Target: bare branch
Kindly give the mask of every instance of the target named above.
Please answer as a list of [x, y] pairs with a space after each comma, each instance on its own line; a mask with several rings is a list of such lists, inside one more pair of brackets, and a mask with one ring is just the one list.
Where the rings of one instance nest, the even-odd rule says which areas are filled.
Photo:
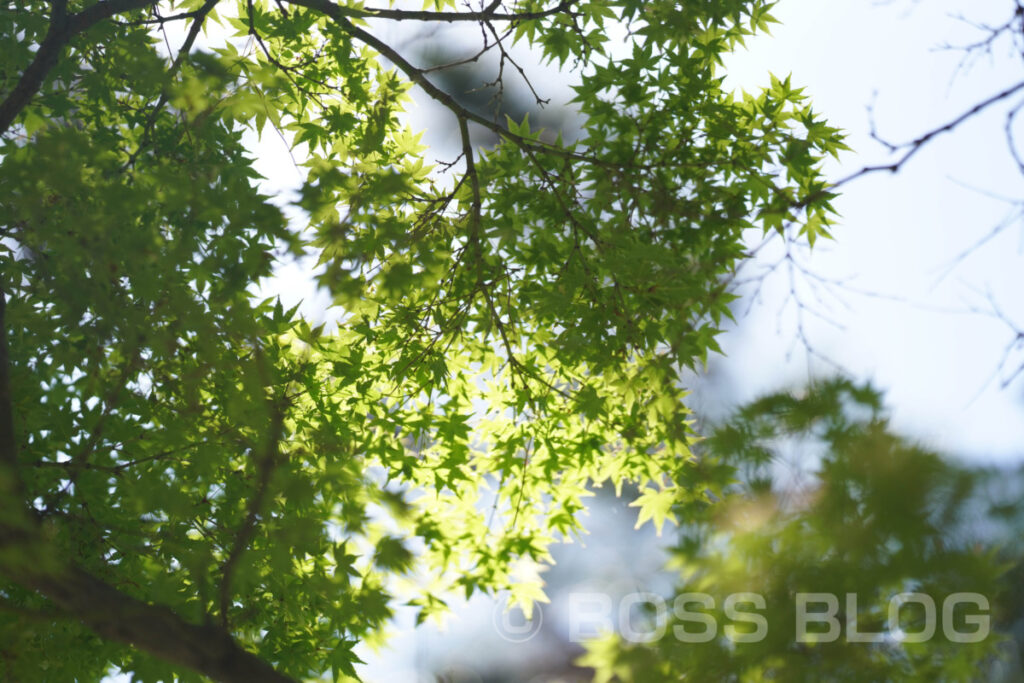
[[879, 140], [893, 151], [905, 150], [902, 156], [890, 163], [866, 166], [834, 183], [821, 191], [803, 200], [804, 205], [824, 192], [832, 192], [838, 188], [861, 177], [875, 172], [884, 171], [895, 173], [927, 144], [940, 135], [951, 131], [986, 108], [1010, 97], [1024, 89], [1024, 80], [982, 101], [945, 124], [931, 130], [915, 139], [908, 142], [896, 144]]

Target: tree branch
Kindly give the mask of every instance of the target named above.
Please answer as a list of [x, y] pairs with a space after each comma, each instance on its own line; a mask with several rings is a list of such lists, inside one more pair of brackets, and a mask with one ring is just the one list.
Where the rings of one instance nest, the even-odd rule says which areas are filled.
[[494, 132], [500, 137], [516, 141], [520, 146], [526, 145], [538, 150], [565, 158], [578, 160], [601, 166], [611, 167], [615, 164], [515, 134], [510, 131], [504, 126], [477, 114], [462, 106], [450, 95], [439, 88], [425, 76], [426, 71], [413, 65], [392, 47], [369, 32], [353, 24], [347, 17], [352, 16], [350, 11], [327, 0], [287, 0], [291, 4], [308, 8], [325, 14], [339, 24], [345, 32], [374, 49], [394, 64], [429, 96], [446, 107], [460, 119], [480, 125]]
[[284, 414], [280, 406], [272, 406], [271, 424], [265, 450], [257, 463], [257, 478], [256, 488], [249, 502], [246, 517], [235, 537], [234, 542], [227, 558], [222, 565], [222, 576], [220, 588], [220, 617], [222, 626], [227, 629], [230, 603], [232, 575], [239, 561], [251, 542], [256, 530], [256, 525], [264, 504], [271, 477], [278, 460], [279, 452], [279, 443], [282, 436]]
[[67, 0], [54, 0], [49, 28], [32, 61], [22, 74], [17, 84], [0, 105], [0, 135], [5, 134], [17, 117], [41, 87], [46, 77], [57, 63], [64, 48], [74, 36], [88, 29], [97, 23], [114, 15], [155, 5], [158, 0], [108, 0], [100, 2], [72, 15], [67, 15]]
[[127, 644], [173, 664], [190, 669], [218, 681], [229, 683], [294, 683], [293, 679], [274, 670], [272, 666], [257, 656], [241, 648], [226, 630], [212, 624], [198, 626], [187, 622], [168, 608], [144, 603], [121, 592], [112, 586], [76, 568], [72, 567], [56, 574], [31, 574], [23, 571], [21, 576], [12, 577], [23, 585], [39, 592], [68, 614], [77, 618], [101, 637]]
[[[933, 129], [913, 140], [899, 144], [889, 143], [875, 136], [881, 143], [885, 145], [893, 152], [900, 150], [906, 150], [903, 155], [891, 163], [866, 166], [829, 186], [822, 191], [830, 192], [862, 176], [881, 171], [896, 172], [923, 147], [933, 139], [941, 134], [950, 132], [964, 122], [988, 107], [1012, 96], [1016, 93], [1024, 89], [1024, 80], [982, 101], [945, 124]], [[809, 201], [816, 197], [812, 196], [804, 201]]]
[[193, 12], [194, 18], [186, 37], [168, 71], [166, 75], [166, 83], [155, 105], [146, 120], [139, 144], [136, 150], [125, 164], [124, 169], [132, 166], [148, 144], [157, 117], [169, 99], [169, 84], [174, 79], [192, 48], [206, 18], [220, 0], [207, 0], [202, 6]]
[[[576, 4], [577, 0], [563, 0], [556, 6], [542, 11], [502, 13], [496, 11], [502, 0], [495, 0], [481, 11], [460, 12], [422, 11], [381, 8], [365, 8], [359, 9], [334, 5], [328, 1], [323, 4], [332, 4], [339, 14], [355, 19], [366, 19], [377, 18], [401, 21], [444, 22], [448, 23], [492, 21], [513, 22], [535, 20], [555, 15], [564, 12]], [[325, 12], [321, 7], [313, 7], [300, 0], [286, 0], [290, 3]]]
[[[293, 683], [293, 679], [278, 672], [268, 663], [238, 645], [227, 629], [213, 624], [198, 626], [187, 622], [167, 607], [151, 605], [125, 594], [101, 580], [55, 557], [52, 548], [44, 541], [36, 520], [24, 506], [20, 485], [9, 372], [9, 352], [6, 333], [6, 294], [0, 287], [0, 551], [0, 572], [5, 578], [41, 594], [67, 615], [77, 619], [101, 637], [127, 644], [177, 666], [184, 667], [224, 683]], [[258, 494], [252, 507], [259, 506], [262, 496]]]

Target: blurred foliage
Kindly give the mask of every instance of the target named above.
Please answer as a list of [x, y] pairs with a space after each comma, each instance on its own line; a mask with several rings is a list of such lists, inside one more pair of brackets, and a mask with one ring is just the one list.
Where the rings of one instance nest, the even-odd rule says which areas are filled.
[[[893, 434], [884, 416], [879, 392], [844, 380], [830, 380], [798, 393], [779, 393], [751, 403], [714, 431], [700, 449], [700, 463], [734, 469], [737, 483], [727, 497], [706, 506], [703, 515], [684, 525], [669, 564], [680, 573], [680, 593], [660, 622], [647, 624], [648, 642], [630, 642], [614, 633], [591, 643], [579, 663], [596, 668], [598, 681], [762, 681], [987, 681], [1003, 629], [1022, 617], [1018, 585], [1022, 557], [1019, 537], [1024, 477], [1004, 470], [967, 468]], [[809, 480], [797, 487], [780, 484], [780, 459], [802, 450], [815, 461]], [[1014, 480], [1004, 501], [990, 496], [992, 480]], [[899, 593], [923, 594], [900, 605]], [[933, 630], [935, 635], [917, 643], [915, 636]], [[931, 615], [921, 602], [935, 605]], [[959, 633], [976, 642], [960, 642]], [[823, 594], [836, 597], [830, 606]]]

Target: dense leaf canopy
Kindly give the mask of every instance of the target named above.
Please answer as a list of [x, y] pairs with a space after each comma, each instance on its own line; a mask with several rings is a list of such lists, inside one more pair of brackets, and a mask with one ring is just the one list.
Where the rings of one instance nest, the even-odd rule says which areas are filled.
[[[819, 162], [844, 146], [787, 78], [747, 96], [722, 89], [721, 56], [772, 20], [764, 0], [492, 2], [476, 11], [438, 0], [421, 9], [379, 8], [321, 0], [152, 2], [148, 0], [19, 0], [0, 9], [0, 323], [0, 646], [5, 679], [96, 680], [114, 665], [143, 679], [276, 680], [354, 673], [352, 645], [378, 632], [399, 597], [419, 606], [422, 619], [443, 610], [445, 594], [507, 589], [528, 612], [539, 586], [512, 578], [515, 564], [547, 561], [551, 543], [575, 532], [589, 486], [640, 486], [639, 518], [657, 523], [694, 514], [732, 481], [733, 468], [697, 459], [680, 372], [705, 360], [730, 301], [727, 278], [744, 254], [743, 234], [799, 224], [809, 241], [827, 233], [830, 195]], [[450, 24], [485, 37], [484, 48], [511, 66], [517, 40], [573, 75], [582, 129], [571, 138], [476, 114], [378, 35], [395, 22]], [[275, 128], [303, 147], [306, 173], [293, 221], [259, 189], [244, 133]], [[319, 258], [318, 283], [334, 298], [338, 324], [325, 331], [255, 292], [278, 264], [301, 254]], [[414, 90], [438, 102], [460, 133], [462, 156], [432, 167], [404, 111]], [[473, 143], [477, 127], [499, 136], [488, 149]]]

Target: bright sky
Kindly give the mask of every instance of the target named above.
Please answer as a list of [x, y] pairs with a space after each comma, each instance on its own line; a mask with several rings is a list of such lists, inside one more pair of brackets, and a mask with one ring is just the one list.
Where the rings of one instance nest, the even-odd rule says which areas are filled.
[[[821, 276], [850, 279], [851, 288], [904, 299], [896, 302], [847, 292], [841, 296], [849, 308], [817, 288], [830, 309], [818, 304], [808, 288], [803, 299], [845, 327], [842, 331], [804, 315], [812, 345], [860, 378], [869, 378], [886, 391], [896, 428], [941, 449], [988, 460], [1019, 460], [1024, 454], [1023, 377], [1003, 389], [1000, 384], [1024, 362], [1024, 349], [1018, 347], [1000, 369], [1000, 361], [1014, 334], [1007, 325], [990, 316], [967, 313], [972, 308], [989, 308], [987, 292], [1018, 327], [1024, 329], [1022, 234], [1020, 218], [951, 270], [954, 259], [1005, 219], [1013, 206], [984, 195], [981, 190], [1013, 198], [1024, 197], [1022, 178], [1008, 153], [1003, 128], [1007, 106], [997, 106], [923, 149], [898, 175], [878, 174], [847, 184], [835, 206], [842, 216], [834, 243], [814, 252], [806, 263]], [[984, 59], [956, 75], [963, 52], [935, 50], [936, 45], [972, 43], [985, 36], [952, 16], [962, 12], [975, 22], [1003, 23], [1013, 11], [1010, 1], [994, 0], [868, 3], [863, 0], [782, 0], [775, 13], [780, 22], [771, 36], [755, 39], [728, 64], [731, 82], [746, 88], [764, 81], [764, 73], [792, 74], [794, 84], [803, 85], [818, 111], [847, 132], [855, 153], [846, 155], [832, 177], [838, 178], [887, 158], [883, 147], [869, 138], [870, 104], [879, 136], [894, 142], [908, 141], [958, 116], [978, 102], [1023, 79], [1024, 68], [1003, 43], [992, 60]], [[784, 311], [779, 329], [779, 305], [790, 285], [787, 276], [775, 275], [766, 298], [725, 342], [728, 358], [711, 366], [717, 375], [728, 378], [729, 391], [746, 398], [807, 377], [806, 355], [796, 346], [789, 364], [783, 364], [794, 330], [793, 305]], [[830, 370], [818, 361], [816, 370]]]

